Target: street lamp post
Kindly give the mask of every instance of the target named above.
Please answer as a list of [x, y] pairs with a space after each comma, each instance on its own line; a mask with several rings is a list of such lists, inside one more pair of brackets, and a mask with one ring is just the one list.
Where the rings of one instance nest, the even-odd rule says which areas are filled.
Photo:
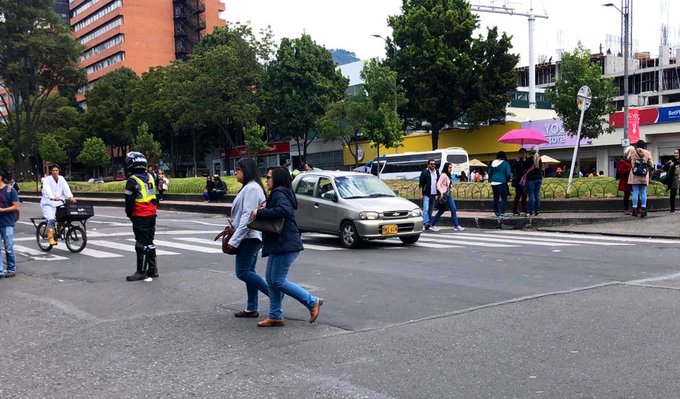
[[624, 121], [622, 146], [626, 146], [630, 144], [628, 141], [629, 139], [629, 128], [628, 124], [629, 118], [629, 95], [628, 78], [629, 56], [629, 46], [630, 38], [629, 36], [630, 0], [623, 0], [622, 5], [623, 9], [621, 9], [612, 3], [602, 4], [606, 7], [612, 7], [619, 11], [623, 18], [624, 28], [623, 46], [624, 70], [623, 84], [624, 86]]

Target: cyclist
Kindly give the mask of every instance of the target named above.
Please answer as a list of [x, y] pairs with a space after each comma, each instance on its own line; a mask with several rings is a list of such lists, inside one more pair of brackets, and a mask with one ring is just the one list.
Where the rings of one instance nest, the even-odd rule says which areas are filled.
[[155, 233], [156, 213], [158, 202], [156, 195], [156, 183], [154, 177], [147, 172], [147, 160], [143, 154], [138, 152], [131, 152], [126, 155], [126, 170], [129, 176], [125, 189], [125, 212], [132, 222], [136, 242], [135, 249], [137, 257], [135, 273], [127, 277], [127, 281], [136, 281], [143, 280], [149, 277], [158, 277], [158, 272], [156, 260], [156, 251], [153, 242]]
[[42, 191], [42, 198], [40, 203], [43, 216], [47, 222], [47, 234], [49, 244], [53, 246], [58, 245], [55, 236], [55, 232], [56, 208], [62, 206], [65, 200], [75, 203], [76, 201], [66, 180], [60, 174], [60, 167], [56, 164], [49, 166], [50, 175], [42, 179], [43, 186]]

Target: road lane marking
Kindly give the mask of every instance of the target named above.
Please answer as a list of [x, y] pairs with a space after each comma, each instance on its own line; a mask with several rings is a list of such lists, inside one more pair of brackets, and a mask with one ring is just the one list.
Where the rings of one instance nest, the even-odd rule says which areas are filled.
[[178, 240], [203, 244], [212, 245], [216, 245], [221, 246], [222, 242], [219, 240], [215, 241], [211, 239], [206, 239], [191, 237], [179, 237], [174, 239]]
[[576, 244], [563, 243], [553, 242], [542, 242], [523, 240], [519, 238], [497, 238], [486, 235], [467, 233], [457, 233], [455, 234], [448, 234], [447, 236], [451, 237], [451, 241], [454, 243], [458, 243], [459, 239], [458, 237], [465, 239], [473, 240], [482, 242], [503, 243], [507, 243], [517, 245], [525, 245], [548, 246], [576, 246]]
[[419, 241], [413, 244], [409, 244], [412, 246], [427, 248], [443, 249], [456, 248], [461, 248], [462, 246], [457, 245], [445, 244], [441, 244], [424, 242], [420, 242], [420, 239]]
[[576, 234], [553, 232], [530, 232], [528, 231], [520, 233], [516, 233], [509, 231], [501, 231], [497, 234], [510, 235], [516, 234], [521, 237], [522, 235], [531, 236], [566, 237], [584, 239], [594, 239], [610, 241], [623, 242], [655, 243], [668, 244], [680, 244], [680, 240], [647, 238], [633, 237], [627, 237], [603, 235], [587, 234]]
[[[221, 232], [224, 230], [170, 230], [166, 231], [156, 231], [155, 234], [156, 236], [161, 235], [191, 235], [212, 234], [216, 234]], [[105, 237], [122, 237], [131, 236], [135, 235], [130, 231], [126, 232], [108, 233], [92, 232], [87, 231], [88, 237], [98, 237], [96, 238]]]
[[[154, 244], [157, 246], [169, 247], [179, 249], [184, 249], [197, 252], [208, 253], [222, 253], [221, 248], [212, 248], [181, 243], [169, 241], [159, 240], [154, 240]], [[134, 241], [134, 239], [130, 239], [127, 241]]]
[[[79, 254], [96, 258], [110, 258], [123, 257], [123, 255], [91, 249], [89, 248], [84, 248]], [[54, 250], [70, 252], [67, 247], [57, 246], [52, 248]]]
[[[580, 240], [565, 238], [524, 237], [520, 235], [510, 237], [515, 237], [518, 242], [550, 242], [560, 244], [564, 243], [567, 244], [581, 244], [601, 246], [633, 246], [636, 245], [632, 243], [610, 242], [600, 242], [585, 240]], [[489, 234], [459, 233], [454, 234], [456, 235], [467, 236], [483, 237], [481, 238], [494, 237], [502, 240], [510, 238], [507, 234], [499, 235], [489, 233]]]
[[419, 242], [423, 241], [427, 241], [437, 243], [444, 243], [455, 244], [460, 245], [464, 247], [472, 246], [476, 246], [498, 248], [510, 248], [522, 246], [516, 243], [512, 244], [508, 244], [489, 242], [484, 242], [481, 240], [476, 241], [472, 239], [468, 240], [456, 238], [457, 234], [455, 235], [447, 235], [452, 238], [445, 239], [441, 238], [437, 238], [426, 236], [421, 236]]
[[[87, 243], [97, 246], [113, 249], [122, 250], [122, 251], [135, 253], [136, 251], [134, 245], [131, 245], [114, 242], [108, 241], [91, 240]], [[179, 253], [161, 250], [157, 249], [156, 252], [157, 255], [180, 255]]]
[[69, 258], [53, 254], [32, 248], [27, 247], [20, 245], [15, 244], [14, 247], [15, 252], [19, 254], [30, 258], [36, 260], [45, 260], [49, 261], [60, 260], [68, 260]]
[[306, 249], [324, 251], [342, 250], [346, 250], [347, 248], [340, 247], [326, 246], [303, 243], [303, 247]]

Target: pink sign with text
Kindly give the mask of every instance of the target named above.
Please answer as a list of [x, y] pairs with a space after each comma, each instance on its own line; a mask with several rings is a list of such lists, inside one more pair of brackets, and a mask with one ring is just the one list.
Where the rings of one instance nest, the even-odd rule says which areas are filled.
[[[563, 148], [574, 147], [577, 138], [568, 134], [563, 128], [562, 121], [558, 119], [559, 120], [548, 119], [550, 120], [545, 120], [526, 122], [521, 123], [521, 128], [532, 129], [541, 132], [546, 138], [548, 142], [539, 146], [541, 149], [550, 148]], [[581, 141], [581, 146], [587, 146], [592, 144], [592, 139], [588, 138], [583, 138]]]

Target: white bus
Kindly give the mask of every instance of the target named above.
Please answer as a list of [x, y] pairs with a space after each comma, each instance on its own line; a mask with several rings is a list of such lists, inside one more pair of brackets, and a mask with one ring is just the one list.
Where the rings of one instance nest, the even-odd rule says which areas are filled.
[[410, 152], [398, 154], [390, 154], [380, 157], [380, 163], [373, 161], [372, 173], [377, 174], [377, 165], [379, 164], [381, 168], [380, 173], [380, 178], [385, 180], [396, 179], [418, 179], [422, 171], [427, 168], [427, 161], [434, 158], [440, 173], [445, 162], [453, 163], [453, 170], [452, 174], [459, 176], [464, 171], [469, 178], [469, 159], [467, 151], [460, 147], [449, 147], [449, 148], [423, 152]]

